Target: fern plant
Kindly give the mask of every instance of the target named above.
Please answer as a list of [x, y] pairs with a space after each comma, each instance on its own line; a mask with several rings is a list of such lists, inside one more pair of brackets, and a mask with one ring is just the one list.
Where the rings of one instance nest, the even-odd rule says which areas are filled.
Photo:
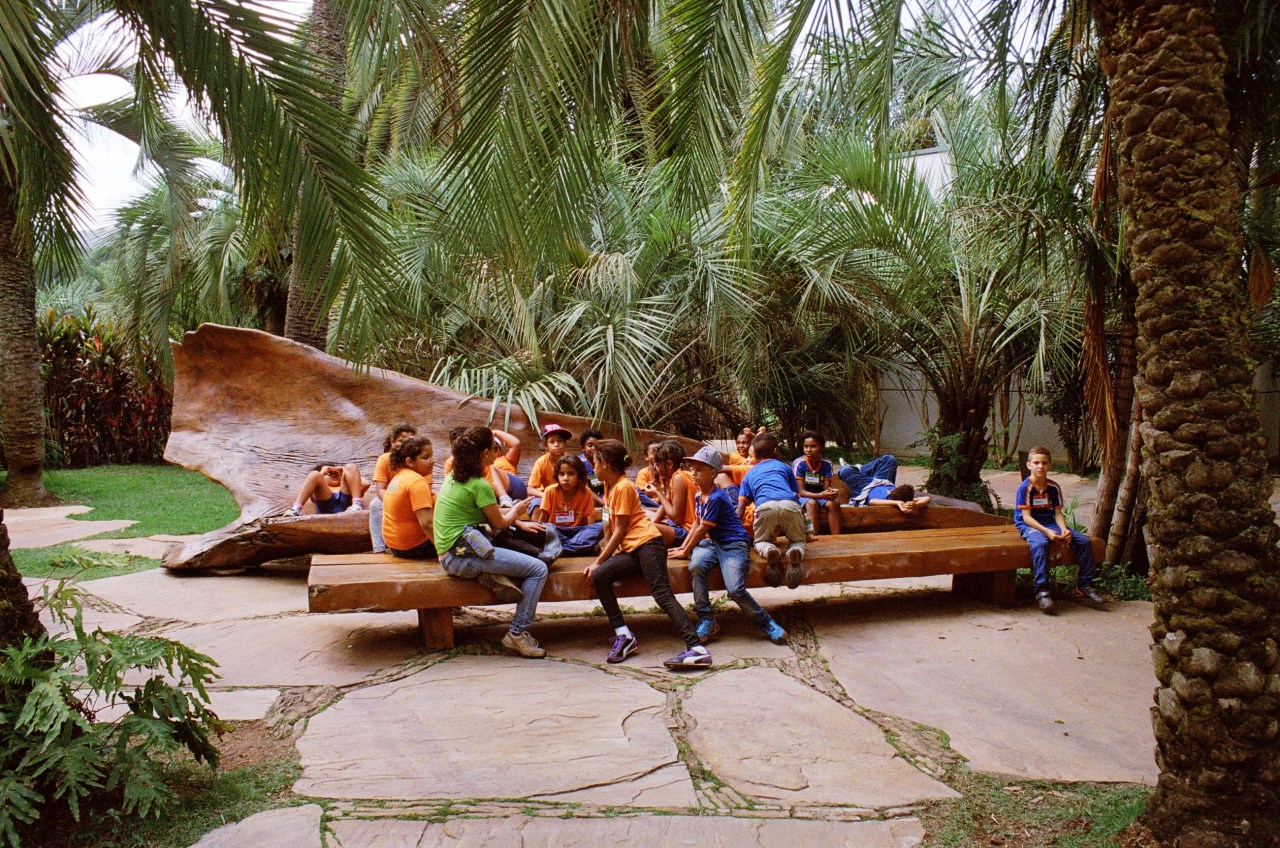
[[[209, 709], [206, 685], [217, 678], [214, 660], [180, 643], [163, 638], [85, 628], [78, 592], [64, 583], [43, 592], [42, 602], [55, 623], [50, 633], [0, 652], [0, 845], [18, 847], [22, 832], [50, 805], [61, 801], [78, 821], [83, 799], [105, 792], [127, 813], [146, 816], [157, 812], [175, 798], [162, 776], [166, 764], [183, 751], [215, 768], [219, 755], [212, 739], [229, 727]], [[116, 720], [98, 722], [97, 714], [123, 705], [127, 710]]]

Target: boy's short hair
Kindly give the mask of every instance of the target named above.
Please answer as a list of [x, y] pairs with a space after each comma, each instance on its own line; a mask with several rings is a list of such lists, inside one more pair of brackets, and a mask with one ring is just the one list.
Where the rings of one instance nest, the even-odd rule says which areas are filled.
[[593, 428], [584, 429], [579, 438], [579, 443], [584, 444], [588, 439], [593, 438], [600, 440], [604, 438], [604, 434], [601, 430]]
[[914, 500], [915, 496], [915, 492], [914, 487], [910, 484], [900, 484], [893, 488], [886, 497], [887, 500], [903, 502], [909, 502]]
[[1029, 449], [1027, 453], [1028, 461], [1035, 455], [1042, 455], [1048, 459], [1052, 460], [1052, 454], [1049, 448], [1043, 445], [1035, 445]]
[[801, 434], [800, 441], [801, 446], [802, 444], [809, 439], [813, 439], [818, 443], [820, 447], [825, 447], [825, 439], [818, 431], [812, 430], [806, 430]]
[[777, 442], [777, 438], [771, 434], [766, 432], [757, 436], [752, 443], [752, 447], [755, 453], [756, 459], [767, 459], [772, 458], [776, 455]]

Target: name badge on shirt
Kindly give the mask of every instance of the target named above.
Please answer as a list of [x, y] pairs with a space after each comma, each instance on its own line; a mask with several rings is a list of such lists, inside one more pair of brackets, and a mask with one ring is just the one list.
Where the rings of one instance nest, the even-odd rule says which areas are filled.
[[559, 526], [573, 526], [576, 517], [573, 509], [558, 509], [554, 516], [554, 523]]
[[807, 486], [820, 486], [822, 478], [818, 472], [807, 472], [803, 478]]
[[610, 509], [607, 505], [602, 508], [602, 523], [606, 531], [611, 533], [610, 528], [612, 514]]
[[1046, 495], [1033, 495], [1031, 499], [1031, 507], [1050, 507], [1050, 498]]

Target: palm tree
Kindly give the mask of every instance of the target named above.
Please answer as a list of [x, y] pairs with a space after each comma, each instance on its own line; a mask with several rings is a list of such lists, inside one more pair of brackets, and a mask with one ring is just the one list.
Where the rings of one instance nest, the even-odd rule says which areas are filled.
[[[177, 78], [220, 130], [250, 217], [293, 211], [299, 186], [310, 189], [316, 199], [299, 210], [307, 227], [321, 239], [343, 243], [355, 262], [383, 281], [395, 278], [396, 267], [384, 248], [384, 225], [368, 178], [352, 160], [340, 135], [341, 117], [324, 99], [325, 85], [311, 74], [305, 52], [289, 44], [289, 24], [227, 0], [205, 0], [199, 4], [119, 2], [60, 5], [44, 0], [18, 0], [1, 34], [6, 60], [0, 68], [0, 270], [0, 364], [6, 377], [1, 383], [10, 504], [42, 497], [43, 430], [39, 359], [35, 343], [35, 253], [37, 248], [65, 256], [76, 246], [71, 219], [78, 198], [64, 127], [71, 117], [59, 98], [63, 78], [77, 69], [62, 58], [57, 44], [73, 32], [111, 17], [138, 57], [134, 82], [143, 130], [155, 126], [161, 100]], [[118, 70], [118, 61], [94, 70]], [[5, 600], [23, 606], [18, 594]]]

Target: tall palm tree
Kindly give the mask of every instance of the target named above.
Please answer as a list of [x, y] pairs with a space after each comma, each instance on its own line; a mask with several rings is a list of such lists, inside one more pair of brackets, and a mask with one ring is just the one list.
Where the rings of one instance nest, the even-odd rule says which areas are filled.
[[61, 81], [74, 70], [57, 48], [69, 34], [110, 17], [137, 58], [134, 82], [143, 127], [151, 126], [164, 96], [179, 79], [202, 111], [218, 126], [251, 217], [292, 211], [301, 185], [318, 199], [299, 210], [317, 238], [340, 239], [357, 264], [384, 281], [396, 278], [396, 266], [385, 248], [383, 217], [373, 199], [373, 186], [348, 153], [339, 113], [325, 101], [326, 84], [312, 76], [304, 51], [290, 44], [291, 23], [226, 0], [154, 3], [130, 1], [59, 4], [44, 0], [12, 0], [0, 8], [5, 22], [0, 31], [4, 60], [0, 65], [0, 362], [5, 378], [1, 382], [10, 503], [39, 498], [42, 492], [43, 430], [39, 364], [34, 325], [34, 256], [37, 248], [67, 255], [75, 246], [72, 218], [78, 199], [65, 127], [72, 116], [60, 101]]

